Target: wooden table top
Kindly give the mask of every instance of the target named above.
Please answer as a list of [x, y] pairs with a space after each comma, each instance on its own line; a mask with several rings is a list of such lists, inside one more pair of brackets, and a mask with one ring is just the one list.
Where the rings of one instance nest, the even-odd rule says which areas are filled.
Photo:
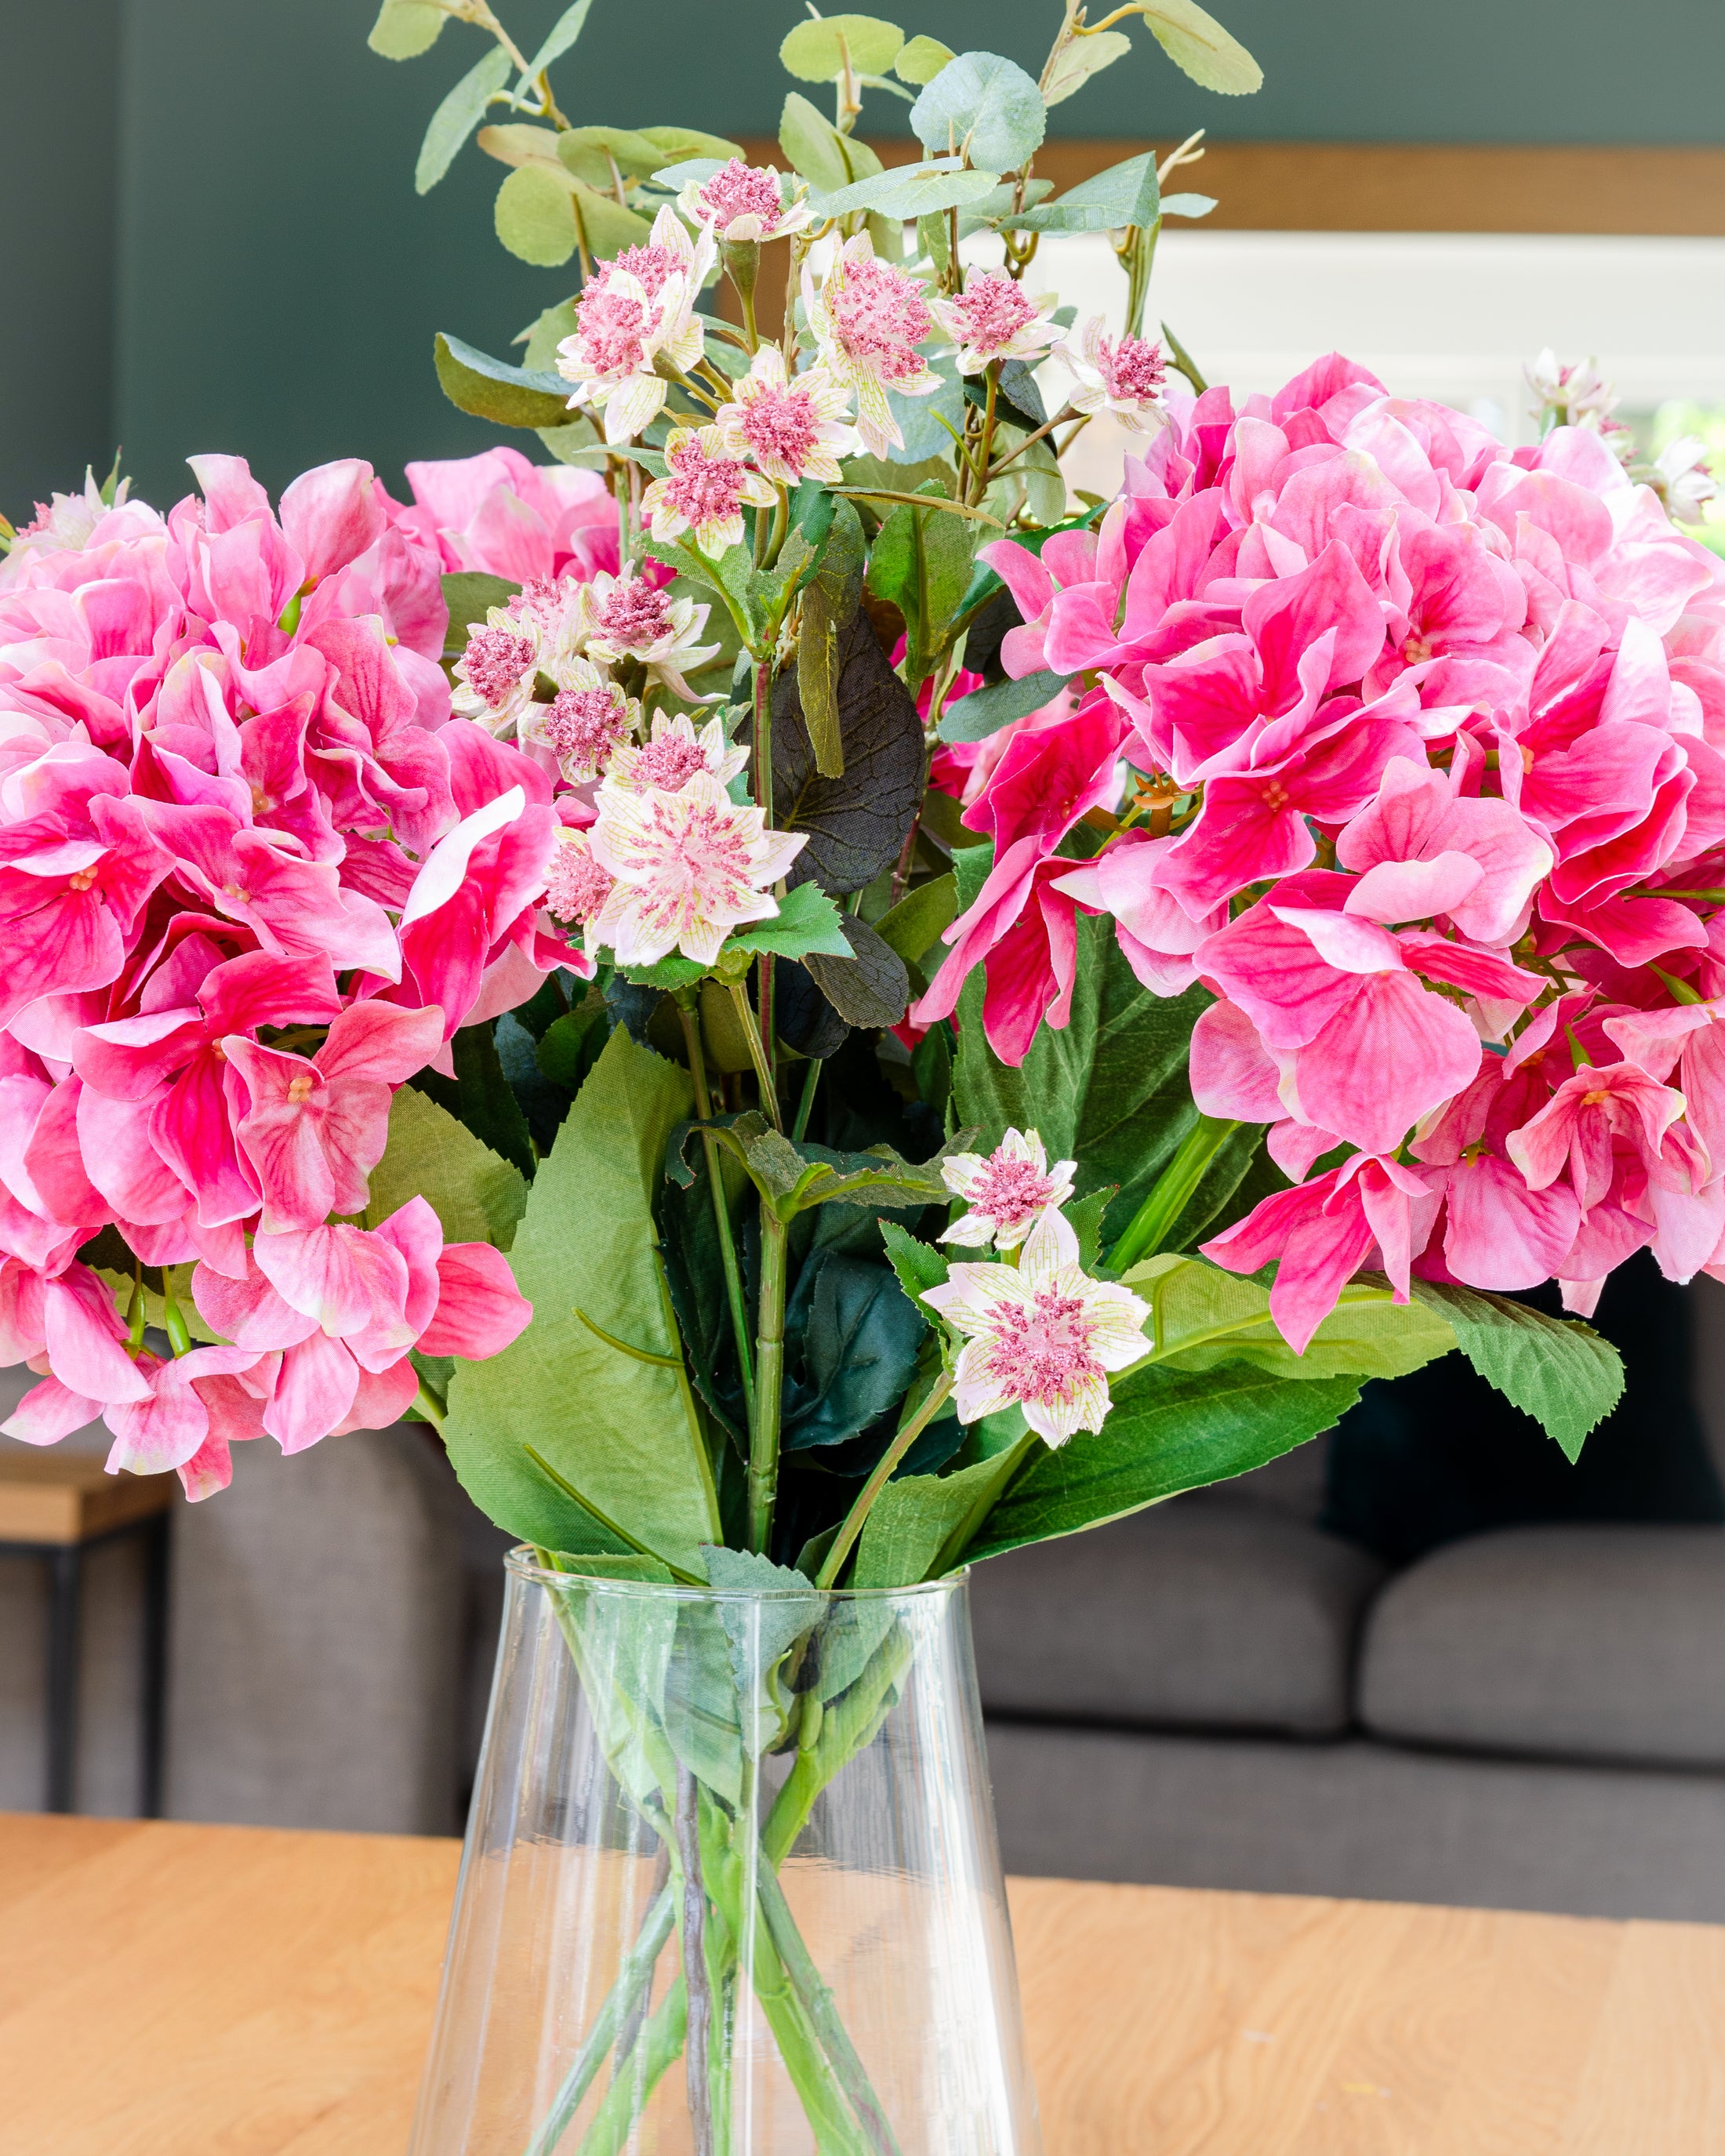
[[[1029, 2036], [1049, 2156], [1717, 2156], [1725, 2147], [1725, 1928], [1574, 1919], [1399, 1905], [1020, 1880], [1011, 1893]], [[401, 2156], [433, 2006], [459, 1851], [454, 1841], [13, 1815], [0, 1819], [0, 2156]]]
[[100, 1457], [23, 1450], [9, 1440], [0, 1440], [0, 1542], [66, 1545], [83, 1542], [162, 1512], [172, 1502], [179, 1485], [172, 1472], [141, 1476], [126, 1473], [108, 1476]]

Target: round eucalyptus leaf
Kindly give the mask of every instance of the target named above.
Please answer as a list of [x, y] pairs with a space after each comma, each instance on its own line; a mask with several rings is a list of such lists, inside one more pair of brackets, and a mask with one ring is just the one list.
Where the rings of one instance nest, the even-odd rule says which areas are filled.
[[904, 82], [921, 86], [932, 80], [955, 55], [951, 49], [935, 38], [920, 34], [909, 40], [893, 63], [894, 72]]
[[862, 14], [837, 14], [798, 23], [782, 42], [779, 55], [783, 66], [798, 80], [824, 83], [839, 78], [847, 64], [854, 74], [882, 75], [892, 68], [905, 44], [904, 32], [891, 23]]
[[910, 113], [913, 129], [932, 156], [963, 151], [973, 165], [1003, 174], [1016, 171], [1043, 142], [1046, 127], [1046, 108], [1035, 81], [1009, 59], [983, 52], [971, 52], [952, 59], [923, 90]]
[[508, 174], [497, 194], [493, 217], [498, 238], [508, 250], [529, 264], [555, 267], [568, 260], [576, 249], [578, 227], [569, 181], [557, 168], [538, 162], [517, 167]]

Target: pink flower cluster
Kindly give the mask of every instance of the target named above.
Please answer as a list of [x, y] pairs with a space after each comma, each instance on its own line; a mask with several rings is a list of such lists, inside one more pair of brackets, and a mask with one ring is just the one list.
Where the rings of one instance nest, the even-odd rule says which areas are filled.
[[[400, 1415], [418, 1386], [408, 1350], [482, 1357], [508, 1343], [530, 1316], [501, 1255], [486, 1245], [444, 1245], [436, 1214], [418, 1197], [372, 1229], [355, 1224], [386, 1144], [393, 1091], [429, 1063], [446, 1068], [449, 1037], [531, 995], [550, 965], [585, 965], [552, 935], [541, 901], [562, 820], [542, 765], [450, 715], [439, 572], [445, 565], [589, 574], [608, 559], [583, 475], [538, 471], [508, 451], [413, 471], [415, 506], [393, 504], [365, 464], [347, 459], [303, 475], [275, 510], [240, 459], [195, 459], [200, 490], [164, 516], [136, 501], [31, 528], [0, 572], [0, 1362], [25, 1361], [41, 1378], [4, 1429], [44, 1444], [101, 1416], [115, 1437], [110, 1466], [177, 1471], [194, 1496], [226, 1483], [231, 1442], [267, 1432], [288, 1450]], [[141, 1266], [193, 1266], [188, 1294], [214, 1343], [162, 1359], [144, 1345], [141, 1298], [80, 1253], [112, 1229]]]
[[[984, 1028], [997, 1053], [1020, 1062], [1039, 1025], [1067, 1021], [1079, 911], [1112, 916], [1122, 952], [1158, 995], [1201, 982], [1215, 994], [1192, 1040], [1192, 1091], [1206, 1114], [1268, 1124], [1271, 1154], [1295, 1183], [1205, 1249], [1242, 1271], [1280, 1261], [1272, 1308], [1287, 1337], [1301, 1348], [1357, 1268], [1381, 1268], [1405, 1298], [1411, 1274], [1504, 1291], [1558, 1278], [1570, 1308], [1590, 1311], [1610, 1269], [1645, 1245], [1674, 1279], [1725, 1264], [1725, 564], [1674, 527], [1654, 489], [1635, 484], [1596, 430], [1558, 425], [1535, 447], [1508, 450], [1476, 423], [1435, 403], [1394, 399], [1364, 370], [1332, 356], [1271, 397], [1177, 398], [1097, 529], [984, 548], [1024, 617], [1002, 651], [1008, 672], [1071, 677], [1071, 706], [1011, 735], [963, 819], [995, 839], [993, 867], [915, 1019], [948, 1015], [972, 968], [985, 966]], [[1117, 834], [1088, 861], [1055, 851], [1088, 811], [1122, 802]]]

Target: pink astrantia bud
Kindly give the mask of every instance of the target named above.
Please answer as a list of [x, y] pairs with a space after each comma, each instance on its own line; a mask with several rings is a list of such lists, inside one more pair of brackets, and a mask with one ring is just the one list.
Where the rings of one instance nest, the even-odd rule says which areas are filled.
[[456, 683], [450, 705], [456, 716], [475, 720], [496, 735], [511, 732], [531, 702], [538, 661], [536, 636], [523, 631], [523, 624], [504, 608], [491, 608], [484, 624], [469, 624], [467, 646], [452, 670]]
[[1093, 316], [1082, 325], [1076, 346], [1064, 341], [1054, 345], [1054, 354], [1074, 377], [1075, 385], [1067, 399], [1075, 410], [1091, 413], [1107, 411], [1132, 432], [1147, 432], [1163, 424], [1166, 417], [1163, 398], [1166, 370], [1160, 344], [1129, 336], [1114, 341], [1106, 336], [1104, 318]]
[[587, 922], [588, 950], [609, 945], [619, 966], [649, 967], [674, 949], [704, 965], [711, 965], [731, 929], [743, 923], [775, 916], [779, 908], [768, 887], [783, 875], [805, 842], [804, 834], [766, 830], [760, 808], [733, 804], [711, 772], [696, 773], [675, 795], [655, 790], [636, 795], [604, 783], [598, 794], [598, 821], [588, 835], [593, 856], [619, 880], [601, 912]]
[[780, 177], [775, 167], [752, 167], [734, 157], [704, 181], [690, 181], [680, 192], [679, 206], [692, 223], [711, 228], [718, 240], [732, 245], [781, 239], [807, 228], [811, 217], [802, 184], [793, 180], [792, 201], [785, 203]]
[[546, 902], [548, 911], [557, 920], [573, 925], [583, 925], [602, 909], [614, 886], [614, 878], [593, 856], [587, 834], [566, 829], [560, 832], [559, 841], [547, 870]]
[[905, 396], [931, 394], [940, 381], [916, 348], [936, 332], [925, 286], [906, 272], [876, 259], [871, 239], [865, 232], [846, 242], [818, 289], [808, 266], [803, 270], [803, 294], [808, 323], [819, 346], [822, 364], [857, 401], [857, 429], [865, 449], [878, 457], [903, 445], [903, 438], [886, 398], [886, 388]]
[[641, 506], [655, 540], [670, 542], [689, 531], [701, 552], [716, 559], [742, 540], [744, 527], [742, 511], [745, 503], [759, 508], [776, 506], [778, 495], [769, 481], [727, 454], [717, 428], [674, 429], [665, 441], [666, 475], [650, 483], [643, 494]]
[[1002, 272], [993, 271], [971, 276], [963, 291], [947, 299], [929, 300], [929, 311], [955, 344], [959, 372], [965, 375], [979, 375], [990, 362], [1009, 358], [1035, 359], [1061, 335], [1049, 318], [1057, 305], [1056, 295], [1043, 295], [1032, 299], [1017, 281]]
[[550, 704], [534, 703], [518, 724], [519, 740], [547, 751], [556, 761], [561, 775], [571, 786], [588, 783], [603, 773], [619, 746], [627, 741], [639, 716], [639, 706], [619, 684], [601, 675], [590, 660], [578, 658], [563, 670], [565, 682]]
[[836, 485], [842, 477], [839, 459], [856, 452], [857, 431], [846, 422], [850, 393], [828, 369], [819, 365], [788, 380], [783, 356], [776, 346], [763, 346], [756, 354], [747, 374], [734, 385], [733, 402], [718, 409], [714, 424], [726, 454], [751, 460], [768, 477], [789, 487], [809, 477]]
[[1150, 1350], [1143, 1330], [1151, 1307], [1125, 1286], [1093, 1281], [1081, 1270], [1077, 1236], [1060, 1212], [1044, 1212], [1024, 1246], [1019, 1264], [963, 1263], [952, 1266], [947, 1282], [921, 1295], [966, 1342], [958, 1358], [954, 1395], [960, 1420], [968, 1424], [1015, 1404], [1022, 1407], [1027, 1424], [1051, 1446], [1063, 1444], [1079, 1430], [1100, 1430], [1110, 1407], [1107, 1375], [1139, 1361]]
[[1046, 1211], [1063, 1206], [1073, 1195], [1075, 1161], [1058, 1161], [1050, 1171], [1040, 1134], [1010, 1128], [991, 1156], [965, 1153], [952, 1156], [942, 1163], [942, 1173], [946, 1186], [965, 1201], [968, 1210], [943, 1232], [939, 1240], [974, 1248], [993, 1245], [1003, 1251], [1022, 1244]]
[[649, 740], [644, 745], [624, 744], [614, 753], [606, 776], [612, 788], [640, 793], [655, 788], [669, 793], [680, 793], [697, 773], [708, 773], [721, 786], [726, 786], [747, 762], [748, 747], [728, 746], [721, 721], [711, 719], [697, 732], [687, 715], [655, 715]]
[[675, 696], [691, 702], [701, 701], [684, 678], [685, 670], [696, 670], [718, 653], [719, 644], [699, 642], [711, 611], [709, 605], [673, 595], [634, 573], [614, 578], [603, 573], [581, 587], [577, 608], [565, 632], [564, 646], [572, 654], [583, 653], [602, 665], [614, 666], [625, 659], [640, 661], [649, 680], [659, 680]]

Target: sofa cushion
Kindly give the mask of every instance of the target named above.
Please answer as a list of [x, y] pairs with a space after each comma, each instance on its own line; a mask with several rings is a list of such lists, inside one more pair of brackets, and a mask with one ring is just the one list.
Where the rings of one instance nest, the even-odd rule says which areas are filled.
[[1351, 1546], [1257, 1504], [1208, 1491], [1178, 1498], [1102, 1528], [1011, 1552], [978, 1567], [970, 1592], [983, 1706], [988, 1712], [1130, 1725], [1271, 1729], [1316, 1736], [1338, 1732], [1348, 1722], [1351, 1665], [1359, 1611], [1383, 1575], [1376, 1562]]
[[1557, 1526], [1506, 1531], [1450, 1545], [1394, 1578], [1378, 1599], [1367, 1621], [1361, 1657], [1360, 1715], [1368, 1727], [1384, 1736], [1536, 1757], [1591, 1758], [1654, 1764], [1725, 1767], [1725, 1529], [1668, 1527]]

